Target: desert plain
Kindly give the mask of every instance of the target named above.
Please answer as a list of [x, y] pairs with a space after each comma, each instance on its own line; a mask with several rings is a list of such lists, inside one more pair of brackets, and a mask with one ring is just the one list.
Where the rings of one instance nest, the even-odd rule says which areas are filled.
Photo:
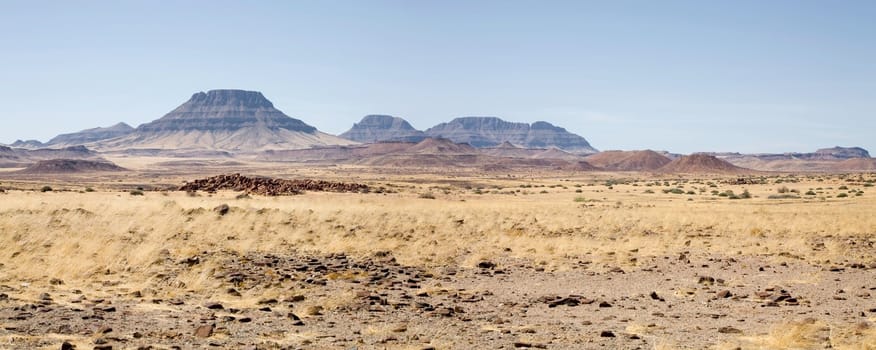
[[[485, 172], [478, 169], [434, 169], [233, 162], [165, 163], [165, 168], [130, 157], [112, 161], [132, 171], [44, 176], [3, 171], [0, 180], [0, 347], [14, 349], [775, 349], [876, 349], [876, 203], [874, 174], [774, 173], [726, 175], [536, 170]], [[349, 192], [307, 191], [293, 195], [268, 196], [244, 191], [182, 191], [179, 187], [192, 180], [233, 173], [282, 179], [312, 179], [366, 185], [368, 189]]]

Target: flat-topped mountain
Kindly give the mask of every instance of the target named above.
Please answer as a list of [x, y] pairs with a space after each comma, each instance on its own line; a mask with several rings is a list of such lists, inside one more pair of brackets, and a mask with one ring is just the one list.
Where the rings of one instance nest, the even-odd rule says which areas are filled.
[[404, 119], [387, 115], [366, 115], [359, 123], [355, 123], [351, 129], [339, 136], [346, 139], [358, 142], [367, 143], [371, 143], [387, 141], [402, 141], [417, 142], [422, 140], [427, 136], [421, 131], [416, 129]]
[[88, 129], [73, 133], [59, 135], [48, 141], [45, 145], [50, 147], [82, 145], [98, 141], [115, 138], [129, 134], [136, 129], [125, 123], [119, 123], [109, 127], [100, 127]]
[[869, 152], [865, 149], [858, 147], [846, 147], [834, 146], [836, 147], [820, 149], [814, 153], [814, 157], [821, 159], [841, 159], [864, 158], [870, 158]]
[[212, 91], [195, 93], [189, 100], [159, 119], [139, 126], [130, 134], [98, 143], [98, 148], [104, 150], [143, 149], [202, 149], [232, 151], [250, 151], [272, 149], [297, 149], [318, 146], [353, 144], [353, 142], [321, 132], [300, 120], [289, 117], [279, 110], [259, 92], [239, 90], [210, 90]]
[[563, 128], [541, 121], [532, 124], [526, 123], [508, 122], [496, 117], [462, 117], [435, 126], [425, 131], [427, 136], [446, 138], [458, 143], [467, 143], [477, 148], [496, 147], [506, 142], [525, 148], [556, 148], [573, 153], [586, 154], [598, 152], [583, 137], [569, 132]]

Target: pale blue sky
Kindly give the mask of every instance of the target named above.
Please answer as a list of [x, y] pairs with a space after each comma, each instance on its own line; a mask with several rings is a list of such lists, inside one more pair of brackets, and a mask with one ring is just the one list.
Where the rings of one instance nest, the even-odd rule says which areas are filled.
[[546, 120], [582, 135], [599, 149], [663, 149], [676, 152], [713, 151], [771, 152], [806, 151], [835, 145], [860, 146], [876, 151], [876, 1], [244, 1], [0, 1], [0, 143], [33, 138], [44, 141], [57, 134], [124, 121], [134, 126], [160, 117], [199, 91], [222, 88], [260, 90], [287, 114], [331, 133], [341, 133], [366, 114], [382, 113], [403, 117], [420, 129], [464, 115], [494, 115], [512, 121]]

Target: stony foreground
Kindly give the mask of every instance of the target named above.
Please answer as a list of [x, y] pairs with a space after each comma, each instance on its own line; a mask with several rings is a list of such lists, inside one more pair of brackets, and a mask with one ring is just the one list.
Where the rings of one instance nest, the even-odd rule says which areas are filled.
[[[816, 326], [806, 340], [814, 349], [865, 341], [876, 313], [876, 266], [853, 265], [828, 267], [783, 263], [776, 265], [757, 257], [736, 258], [687, 255], [648, 258], [631, 271], [583, 261], [567, 271], [555, 271], [506, 257], [478, 263], [477, 267], [424, 269], [399, 265], [389, 252], [362, 258], [334, 255], [234, 253], [216, 251], [175, 260], [164, 254], [155, 263], [162, 271], [141, 289], [120, 288], [117, 275], [84, 287], [53, 279], [41, 287], [25, 284], [0, 286], [0, 341], [3, 348], [105, 349], [276, 348], [448, 349], [477, 348], [508, 349], [533, 348], [560, 349], [652, 349], [658, 346], [699, 349], [725, 344], [749, 348], [744, 339], [790, 331], [779, 327]], [[174, 279], [179, 273], [203, 268], [206, 285], [219, 286], [213, 290], [196, 292]], [[840, 335], [824, 323], [852, 325], [856, 332]]]

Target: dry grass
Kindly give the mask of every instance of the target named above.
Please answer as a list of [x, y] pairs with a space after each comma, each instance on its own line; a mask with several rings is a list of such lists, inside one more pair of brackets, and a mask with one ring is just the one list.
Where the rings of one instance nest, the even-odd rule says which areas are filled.
[[[161, 194], [147, 191], [145, 196], [131, 196], [126, 192], [97, 191], [92, 193], [12, 191], [0, 195], [0, 283], [47, 285], [50, 278], [62, 278], [69, 288], [113, 281], [121, 290], [139, 290], [172, 283], [163, 293], [198, 293], [206, 297], [219, 296], [213, 273], [222, 261], [208, 259], [166, 282], [156, 277], [162, 255], [177, 260], [209, 252], [228, 251], [240, 253], [302, 251], [364, 255], [390, 250], [401, 263], [428, 267], [450, 265], [472, 267], [481, 261], [503, 256], [525, 259], [552, 269], [567, 269], [583, 260], [595, 262], [588, 268], [599, 271], [618, 266], [634, 270], [645, 256], [675, 256], [686, 251], [725, 255], [763, 255], [777, 260], [802, 259], [814, 264], [833, 265], [849, 261], [867, 263], [876, 261], [871, 252], [876, 235], [876, 198], [872, 193], [844, 198], [768, 200], [776, 185], [720, 186], [719, 190], [750, 191], [755, 199], [733, 200], [702, 194], [705, 184], [685, 185], [685, 190], [695, 190], [696, 196], [662, 193], [661, 188], [627, 184], [600, 185], [601, 179], [533, 180], [461, 179], [485, 188], [481, 191], [443, 185], [434, 178], [418, 177], [414, 181], [380, 180], [395, 183], [398, 194], [346, 194], [314, 193], [291, 197], [236, 199], [237, 192], [192, 197], [182, 193]], [[825, 342], [839, 349], [874, 349], [876, 334], [872, 327], [832, 325], [813, 320], [779, 325], [764, 335], [749, 335], [720, 348], [766, 349], [821, 348]], [[309, 300], [292, 310], [306, 316], [313, 305], [337, 309], [352, 301], [353, 295], [342, 291], [329, 299]], [[784, 184], [802, 192], [815, 187], [840, 187], [839, 179]], [[255, 305], [255, 295], [233, 300], [216, 299], [226, 304]], [[218, 216], [211, 208], [227, 203], [233, 208], [226, 216]], [[653, 337], [646, 326], [630, 326], [629, 332]], [[355, 279], [353, 274], [335, 273], [330, 279]], [[672, 349], [676, 344], [657, 341], [659, 349]], [[435, 200], [418, 198], [424, 192], [435, 193]], [[259, 297], [282, 297], [260, 289]], [[369, 332], [386, 333], [383, 324]], [[800, 276], [800, 284], [814, 276]], [[537, 188], [519, 186], [537, 184]]]

